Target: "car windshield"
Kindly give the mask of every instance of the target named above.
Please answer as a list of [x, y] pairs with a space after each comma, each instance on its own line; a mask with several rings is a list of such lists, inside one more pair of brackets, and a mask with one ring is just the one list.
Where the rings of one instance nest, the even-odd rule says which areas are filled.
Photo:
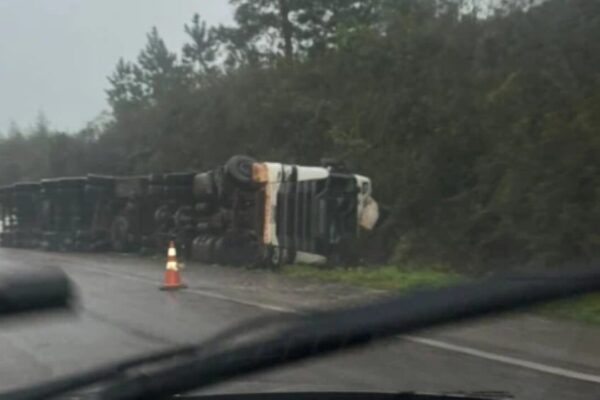
[[[314, 361], [276, 368], [202, 389], [199, 394], [291, 392], [469, 393], [484, 398], [597, 400], [600, 389], [600, 294], [592, 294], [425, 330], [406, 315], [436, 316], [442, 323], [480, 314], [470, 312], [471, 300], [512, 294], [523, 300], [535, 294], [547, 272], [564, 279], [563, 294], [569, 292], [567, 272], [593, 270], [600, 257], [600, 2], [596, 0], [193, 0], [186, 1], [108, 0], [0, 0], [0, 195], [0, 313], [72, 305], [69, 313], [44, 313], [0, 319], [0, 393], [16, 390], [174, 348], [188, 355], [200, 342], [214, 357], [226, 341], [246, 343], [239, 333], [266, 339], [274, 331], [288, 335], [291, 343], [316, 331], [338, 337], [341, 326], [350, 331], [387, 320], [411, 329], [409, 334]], [[503, 286], [501, 275], [532, 274], [516, 293]], [[399, 295], [407, 297], [387, 309], [364, 306]], [[348, 306], [363, 306], [356, 314], [323, 314]], [[63, 300], [67, 287], [62, 272], [71, 284], [75, 301]], [[156, 378], [151, 368], [141, 375]]]

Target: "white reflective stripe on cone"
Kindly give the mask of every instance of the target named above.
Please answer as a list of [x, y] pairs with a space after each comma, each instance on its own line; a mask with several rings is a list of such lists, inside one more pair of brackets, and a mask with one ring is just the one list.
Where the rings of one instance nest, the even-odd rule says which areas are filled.
[[168, 261], [166, 265], [166, 269], [174, 270], [178, 270], [177, 263], [176, 261]]

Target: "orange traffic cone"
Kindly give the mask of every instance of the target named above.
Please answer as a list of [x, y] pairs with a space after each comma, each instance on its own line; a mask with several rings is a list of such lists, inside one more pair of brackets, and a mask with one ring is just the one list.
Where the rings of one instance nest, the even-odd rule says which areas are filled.
[[173, 240], [169, 244], [164, 281], [163, 285], [161, 286], [161, 290], [171, 290], [178, 289], [186, 287], [181, 281], [176, 254], [176, 250]]

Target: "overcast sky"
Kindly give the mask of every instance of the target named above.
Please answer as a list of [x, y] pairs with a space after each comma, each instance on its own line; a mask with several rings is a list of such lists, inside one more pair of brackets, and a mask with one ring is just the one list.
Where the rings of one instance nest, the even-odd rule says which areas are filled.
[[171, 50], [178, 51], [185, 40], [183, 25], [191, 20], [194, 13], [199, 13], [209, 24], [228, 23], [232, 21], [232, 9], [226, 0], [0, 0], [0, 132], [6, 132], [11, 120], [23, 128], [32, 125], [38, 113], [43, 111], [53, 128], [71, 131], [81, 128], [107, 107], [105, 92], [107, 80], [119, 58], [133, 60], [145, 44], [145, 34], [155, 25]]

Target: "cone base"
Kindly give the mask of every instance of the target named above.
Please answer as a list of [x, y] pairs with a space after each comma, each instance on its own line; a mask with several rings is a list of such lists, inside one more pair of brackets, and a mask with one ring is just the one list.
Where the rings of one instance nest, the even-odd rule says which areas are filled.
[[160, 286], [160, 290], [169, 291], [187, 288], [187, 285], [183, 284], [179, 284], [175, 285], [164, 285]]

